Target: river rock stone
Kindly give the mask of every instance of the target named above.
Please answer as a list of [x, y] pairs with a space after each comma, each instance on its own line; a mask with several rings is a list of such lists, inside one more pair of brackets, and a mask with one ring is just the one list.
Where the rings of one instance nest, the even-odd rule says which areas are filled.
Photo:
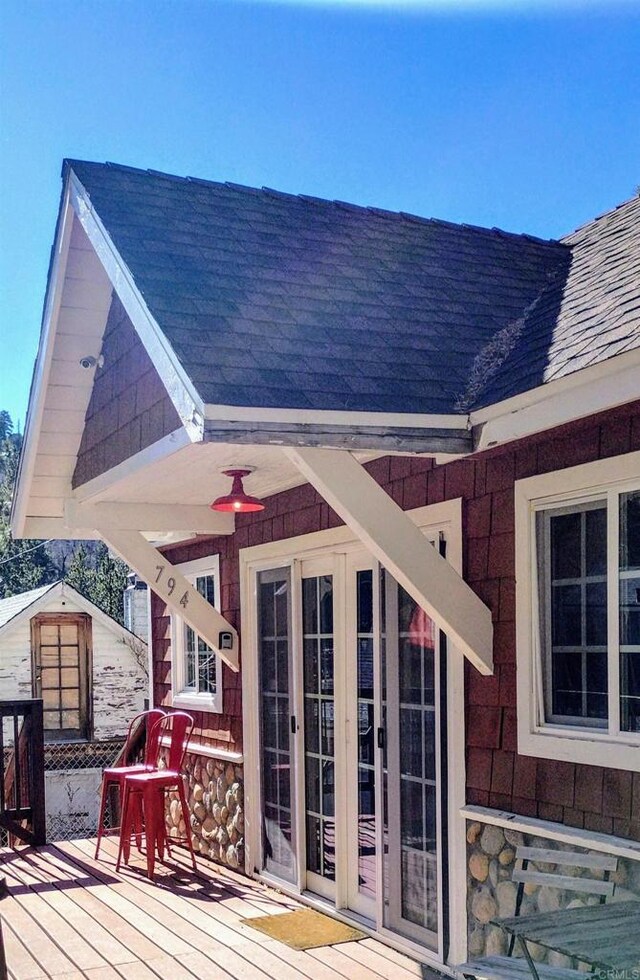
[[515, 909], [517, 893], [517, 889], [515, 885], [512, 881], [503, 881], [498, 884], [496, 888], [496, 896], [498, 904], [498, 909], [500, 917], [508, 917], [515, 915]]
[[466, 837], [469, 844], [474, 844], [477, 840], [482, 830], [482, 824], [478, 822], [473, 822], [468, 825]]
[[471, 905], [472, 913], [479, 923], [486, 924], [497, 915], [497, 904], [489, 888], [485, 886], [481, 886], [473, 896]]
[[483, 955], [485, 951], [485, 933], [483, 928], [475, 926], [470, 933], [468, 937], [468, 956], [473, 957]]
[[486, 956], [498, 956], [505, 955], [507, 950], [506, 935], [500, 927], [492, 926], [488, 930], [486, 935], [485, 950]]
[[473, 878], [479, 882], [483, 882], [487, 879], [489, 872], [489, 859], [487, 855], [481, 852], [476, 851], [471, 856], [469, 860], [469, 870]]
[[491, 856], [497, 856], [504, 846], [505, 838], [502, 829], [494, 825], [487, 824], [484, 828], [481, 835], [480, 841], [482, 849], [485, 853]]
[[500, 852], [498, 856], [498, 860], [501, 866], [506, 867], [510, 865], [514, 862], [515, 858], [515, 852], [511, 847], [507, 847]]

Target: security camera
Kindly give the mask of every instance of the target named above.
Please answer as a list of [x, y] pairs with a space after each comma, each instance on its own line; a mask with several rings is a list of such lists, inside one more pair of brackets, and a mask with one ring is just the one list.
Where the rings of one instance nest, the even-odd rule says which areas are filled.
[[97, 363], [97, 359], [93, 356], [89, 355], [81, 358], [79, 362], [80, 366], [84, 369], [89, 369], [95, 367]]

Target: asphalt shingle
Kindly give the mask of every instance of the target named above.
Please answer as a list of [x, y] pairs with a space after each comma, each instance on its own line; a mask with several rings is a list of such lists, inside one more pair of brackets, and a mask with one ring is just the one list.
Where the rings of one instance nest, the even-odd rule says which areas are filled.
[[135, 170], [117, 165], [67, 161], [82, 185], [136, 283], [148, 307], [206, 403], [241, 406], [425, 413], [465, 412], [472, 407], [497, 401], [640, 345], [640, 260], [638, 238], [640, 199], [633, 200], [558, 242], [301, 196]]

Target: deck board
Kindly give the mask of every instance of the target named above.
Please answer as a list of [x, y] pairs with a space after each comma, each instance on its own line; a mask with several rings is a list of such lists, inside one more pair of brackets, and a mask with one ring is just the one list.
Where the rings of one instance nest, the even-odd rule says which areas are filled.
[[94, 841], [63, 842], [37, 849], [27, 848], [0, 851], [0, 863], [9, 891], [0, 904], [10, 980], [247, 980], [411, 980], [431, 974], [409, 958], [372, 939], [305, 951], [295, 950], [248, 926], [243, 919], [300, 909], [300, 903], [234, 871], [201, 860], [195, 873], [185, 853], [174, 847], [171, 859], [158, 866], [155, 883], [145, 878], [143, 857], [136, 855], [129, 866], [115, 872], [116, 842], [106, 839], [98, 861], [93, 860]]

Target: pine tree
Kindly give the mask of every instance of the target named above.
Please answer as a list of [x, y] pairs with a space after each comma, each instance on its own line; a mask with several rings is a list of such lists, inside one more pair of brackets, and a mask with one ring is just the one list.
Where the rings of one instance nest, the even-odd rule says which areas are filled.
[[112, 557], [103, 543], [92, 545], [92, 555], [81, 542], [70, 561], [65, 579], [70, 585], [110, 616], [122, 624], [124, 624], [123, 594], [127, 581], [128, 568], [120, 559]]
[[58, 571], [46, 549], [45, 543], [32, 540], [13, 540], [10, 531], [10, 518], [13, 493], [19, 460], [21, 441], [20, 435], [13, 433], [13, 425], [9, 413], [2, 409], [0, 416], [0, 599], [9, 596], [54, 582], [58, 576]]
[[65, 555], [61, 553], [59, 563], [55, 561], [46, 541], [14, 540], [10, 532], [10, 520], [13, 495], [17, 475], [22, 437], [15, 432], [10, 414], [5, 410], [0, 410], [0, 599], [55, 582], [62, 577], [79, 592], [120, 623], [124, 623], [123, 594], [126, 585], [128, 569], [122, 561], [110, 556], [104, 543], [80, 542], [76, 544], [65, 574]]

